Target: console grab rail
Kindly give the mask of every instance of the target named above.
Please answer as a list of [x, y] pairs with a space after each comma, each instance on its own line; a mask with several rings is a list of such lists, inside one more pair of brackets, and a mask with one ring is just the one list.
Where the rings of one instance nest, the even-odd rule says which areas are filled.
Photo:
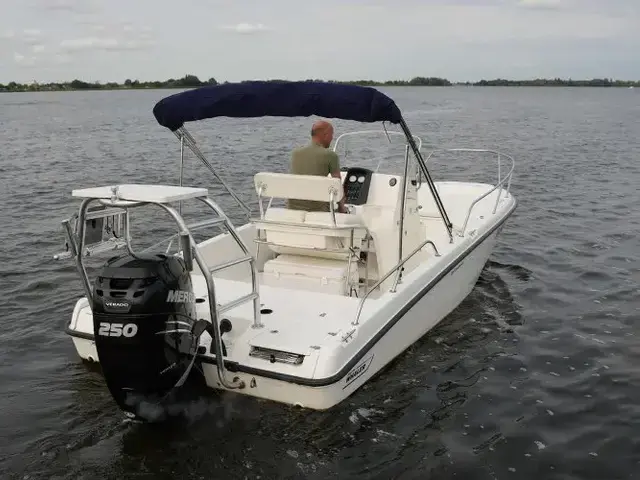
[[[359, 320], [365, 300], [369, 297], [370, 294], [392, 275], [398, 271], [401, 267], [428, 244], [431, 245], [435, 252], [435, 256], [439, 258], [440, 254], [434, 242], [430, 240], [425, 240], [406, 257], [399, 262], [375, 283], [365, 294], [360, 301], [356, 312], [356, 316], [354, 320], [351, 324], [355, 326], [359, 325]], [[395, 282], [390, 291], [390, 292], [394, 293], [396, 287]]]

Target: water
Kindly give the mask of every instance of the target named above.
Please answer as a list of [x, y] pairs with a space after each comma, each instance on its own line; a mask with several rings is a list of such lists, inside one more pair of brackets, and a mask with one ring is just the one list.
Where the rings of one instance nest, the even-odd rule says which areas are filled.
[[[174, 183], [178, 172], [176, 138], [156, 124], [150, 108], [169, 91], [16, 94], [0, 95], [0, 202], [2, 209], [0, 280], [0, 358], [1, 410], [0, 470], [10, 479], [314, 478], [617, 479], [640, 478], [639, 334], [640, 182], [640, 97], [635, 91], [598, 89], [399, 88], [386, 90], [398, 101], [413, 131], [426, 141], [444, 145], [499, 147], [516, 156], [517, 164], [512, 188], [520, 203], [473, 292], [440, 326], [407, 351], [374, 380], [330, 412], [310, 412], [248, 398], [214, 396], [194, 411], [194, 422], [181, 428], [136, 426], [123, 420], [97, 373], [81, 365], [63, 328], [82, 289], [71, 263], [50, 260], [63, 244], [60, 222], [74, 210], [71, 188], [118, 181]], [[215, 159], [225, 179], [250, 199], [253, 174], [262, 169], [285, 171], [289, 149], [308, 135], [309, 119], [208, 120], [191, 128], [208, 156]], [[185, 171], [189, 184], [211, 186], [202, 166], [191, 158]], [[461, 175], [454, 165], [438, 162], [433, 176]], [[337, 132], [360, 127], [350, 122], [336, 122]], [[219, 199], [236, 217], [239, 211], [223, 196]], [[152, 233], [161, 227], [146, 223]]]

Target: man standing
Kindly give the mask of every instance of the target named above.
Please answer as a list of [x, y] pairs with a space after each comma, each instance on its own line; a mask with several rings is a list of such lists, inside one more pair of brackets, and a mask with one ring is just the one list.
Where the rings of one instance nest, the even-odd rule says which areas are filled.
[[[329, 149], [331, 143], [333, 138], [333, 127], [328, 121], [318, 121], [313, 124], [311, 131], [311, 141], [308, 145], [295, 149], [292, 154], [290, 169], [291, 174], [326, 176], [330, 174], [333, 177], [340, 179], [340, 170], [339, 159], [336, 153]], [[330, 211], [328, 202], [323, 202], [289, 199], [287, 208], [292, 209], [310, 211]], [[339, 203], [339, 212], [346, 213], [344, 197]]]

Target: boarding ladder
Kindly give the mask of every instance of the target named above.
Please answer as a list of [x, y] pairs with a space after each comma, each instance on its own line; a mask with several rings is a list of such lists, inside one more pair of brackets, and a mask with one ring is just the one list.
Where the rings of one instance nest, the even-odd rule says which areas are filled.
[[[215, 218], [187, 224], [180, 213], [169, 202], [142, 200], [121, 200], [118, 196], [118, 187], [113, 187], [111, 199], [107, 199], [102, 196], [85, 196], [80, 207], [78, 214], [62, 222], [67, 239], [65, 252], [54, 256], [55, 259], [73, 258], [79, 271], [88, 300], [92, 299], [92, 288], [82, 258], [105, 252], [126, 248], [131, 255], [135, 255], [131, 246], [131, 237], [129, 227], [129, 209], [150, 204], [159, 207], [171, 216], [179, 228], [179, 232], [143, 250], [147, 251], [152, 250], [168, 240], [169, 244], [166, 250], [168, 255], [174, 240], [178, 238], [181, 251], [188, 270], [193, 271], [193, 259], [197, 263], [204, 276], [207, 287], [209, 308], [213, 333], [212, 338], [218, 375], [221, 384], [228, 389], [244, 388], [244, 383], [235, 377], [231, 382], [227, 379], [219, 320], [222, 314], [248, 302], [253, 301], [253, 328], [262, 328], [260, 309], [259, 285], [256, 261], [228, 217], [216, 203], [209, 198], [206, 190], [202, 189], [203, 194], [190, 196], [202, 202], [214, 212]], [[193, 237], [192, 231], [207, 227], [219, 227], [227, 231], [242, 251], [241, 257], [211, 266], [206, 263], [204, 256]], [[224, 304], [217, 304], [213, 274], [242, 263], [250, 263], [252, 291]], [[86, 242], [87, 230], [93, 229], [93, 243]], [[89, 205], [97, 200], [101, 205], [90, 210]], [[105, 240], [103, 236], [105, 232], [110, 233], [111, 237]], [[98, 241], [94, 238], [98, 227]], [[75, 229], [70, 223], [75, 219]], [[104, 228], [110, 224], [111, 229]]]
[[[203, 200], [219, 217], [190, 224], [185, 224], [182, 230], [178, 235], [180, 239], [181, 249], [188, 268], [193, 268], [187, 252], [191, 249], [193, 256], [202, 272], [209, 272], [205, 277], [208, 294], [208, 300], [213, 330], [212, 338], [216, 361], [217, 371], [221, 384], [228, 389], [244, 388], [244, 383], [237, 378], [230, 382], [226, 376], [226, 369], [224, 363], [224, 351], [220, 326], [220, 319], [222, 314], [248, 302], [253, 302], [253, 328], [262, 328], [260, 308], [259, 285], [256, 260], [250, 253], [248, 248], [229, 219], [215, 203], [207, 197]], [[241, 257], [211, 266], [207, 264], [202, 253], [193, 238], [192, 231], [198, 229], [208, 227], [222, 227], [230, 234], [243, 253]], [[242, 263], [249, 263], [251, 269], [252, 285], [251, 293], [243, 295], [224, 304], [219, 304], [216, 300], [215, 285], [213, 274]]]
[[[258, 275], [254, 257], [250, 254], [246, 245], [235, 229], [235, 228], [226, 215], [218, 218], [201, 221], [186, 225], [186, 230], [177, 235], [181, 238], [181, 243], [185, 243], [184, 237], [186, 233], [192, 237], [191, 231], [194, 230], [209, 227], [223, 227], [229, 232], [236, 243], [243, 251], [243, 256], [211, 266], [206, 265], [204, 268], [199, 264], [200, 268], [212, 275], [228, 268], [244, 263], [249, 263], [252, 271], [252, 292], [229, 302], [224, 304], [220, 304], [216, 303], [216, 317], [247, 302], [259, 300], [259, 284], [257, 281]], [[254, 319], [253, 326], [257, 328], [261, 327], [260, 318], [260, 313], [259, 308], [254, 313]], [[196, 259], [201, 253], [196, 243], [191, 242], [194, 255]], [[215, 288], [213, 293], [208, 291], [210, 298], [215, 298]], [[253, 278], [257, 279], [254, 283]]]

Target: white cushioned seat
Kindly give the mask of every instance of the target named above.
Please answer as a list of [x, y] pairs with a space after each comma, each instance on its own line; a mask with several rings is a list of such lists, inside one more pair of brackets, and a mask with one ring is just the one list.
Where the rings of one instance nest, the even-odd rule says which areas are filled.
[[[353, 247], [359, 248], [363, 239], [366, 234], [366, 228], [361, 216], [353, 214], [335, 213], [335, 220], [336, 227], [355, 227], [353, 230]], [[343, 249], [351, 246], [351, 229], [337, 230], [335, 237], [326, 235], [323, 237], [323, 248], [332, 249]], [[305, 224], [323, 226], [329, 228], [334, 226], [331, 212], [307, 212], [305, 219]]]
[[[362, 227], [358, 233], [354, 235], [354, 246], [360, 247], [359, 239], [365, 235], [366, 229], [360, 218], [356, 215], [335, 213], [336, 225], [330, 212], [310, 212], [273, 207], [268, 207], [263, 218], [255, 222], [264, 232], [270, 249], [276, 253], [330, 258], [344, 260], [350, 258], [350, 252], [346, 249], [350, 244], [352, 230], [344, 227]], [[339, 202], [344, 194], [340, 178], [306, 175], [260, 172], [253, 178], [261, 205], [263, 197], [330, 202]]]
[[284, 208], [274, 207], [269, 207], [265, 213], [265, 220], [271, 221], [275, 221], [291, 223], [304, 223], [307, 212], [300, 210], [296, 210]]
[[[304, 221], [305, 224], [320, 225], [329, 227], [333, 227], [333, 220], [331, 212], [307, 212]], [[353, 214], [335, 213], [336, 226], [360, 226], [364, 227], [362, 220], [358, 215]]]
[[[266, 238], [270, 249], [279, 254], [290, 254], [339, 259], [346, 259], [349, 255], [349, 251], [339, 252], [325, 250], [343, 250], [350, 245], [351, 229], [342, 227], [356, 227], [354, 234], [354, 247], [359, 247], [361, 239], [367, 232], [358, 215], [336, 213], [336, 230], [330, 212], [309, 212], [275, 207], [271, 207], [266, 210], [264, 217], [265, 223], [261, 225], [265, 232]], [[283, 222], [279, 224], [272, 224], [268, 222]]]
[[[307, 236], [292, 229], [296, 227], [287, 226], [269, 225], [265, 228], [266, 238], [267, 241], [276, 245], [305, 247], [308, 243]], [[306, 212], [305, 211], [274, 207], [269, 207], [265, 213], [265, 220], [272, 222], [281, 222], [293, 224], [304, 224]], [[272, 247], [273, 250], [280, 254], [279, 247]]]

